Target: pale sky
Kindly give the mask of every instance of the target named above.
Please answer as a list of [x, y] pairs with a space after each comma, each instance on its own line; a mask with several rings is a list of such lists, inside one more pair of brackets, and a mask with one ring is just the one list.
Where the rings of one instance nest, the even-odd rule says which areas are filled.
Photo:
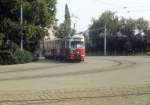
[[85, 31], [91, 23], [92, 18], [98, 18], [103, 12], [107, 10], [110, 10], [117, 13], [115, 14], [120, 17], [122, 16], [128, 18], [137, 18], [142, 17], [150, 21], [150, 0], [57, 0], [57, 16], [56, 16], [59, 21], [57, 22], [60, 23], [64, 21], [64, 16], [65, 4], [67, 3], [69, 7], [70, 12], [71, 16], [72, 14], [78, 17], [79, 18], [72, 18], [72, 23], [76, 23], [76, 29], [78, 32], [83, 31]]

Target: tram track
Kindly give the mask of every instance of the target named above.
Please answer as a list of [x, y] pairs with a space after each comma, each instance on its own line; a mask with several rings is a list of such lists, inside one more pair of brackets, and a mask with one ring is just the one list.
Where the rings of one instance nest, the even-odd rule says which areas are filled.
[[[82, 70], [70, 72], [59, 73], [45, 74], [41, 75], [23, 76], [19, 77], [5, 78], [1, 78], [0, 80], [1, 82], [4, 81], [21, 80], [37, 79], [40, 78], [51, 78], [55, 77], [70, 76], [84, 75], [89, 74], [93, 74], [103, 72], [107, 72], [119, 70], [123, 70], [131, 67], [137, 64], [134, 62], [129, 61], [125, 60], [120, 61], [116, 60], [108, 59], [100, 59], [102, 60], [111, 62], [115, 62], [115, 65], [107, 66], [109, 67], [100, 68], [100, 69], [98, 68], [94, 69], [90, 68], [89, 70]], [[57, 65], [44, 67], [38, 68], [27, 69], [17, 70], [6, 71], [0, 72], [0, 74], [3, 73], [1, 74], [8, 73], [14, 73], [26, 71], [33, 71], [42, 70], [40, 69], [45, 70], [54, 68], [58, 68], [58, 69], [65, 66], [66, 67], [68, 67], [76, 64], [71, 64], [67, 65], [61, 64], [63, 65]], [[85, 62], [84, 65], [85, 65], [89, 64]]]
[[[107, 57], [91, 57], [86, 61], [82, 63], [60, 63], [58, 64], [52, 63], [52, 65], [47, 65], [45, 66], [41, 64], [41, 66], [34, 66], [29, 70], [27, 70], [31, 67], [25, 68], [17, 69], [0, 71], [0, 85], [2, 86], [0, 90], [0, 105], [102, 105], [150, 105], [150, 93], [149, 70], [148, 71], [149, 64], [149, 60], [145, 60], [145, 58], [139, 58], [135, 59], [118, 57], [119, 58]], [[108, 62], [108, 65], [102, 66]], [[101, 60], [103, 62], [100, 66]], [[69, 69], [74, 68], [73, 71]], [[44, 73], [41, 76], [40, 73]], [[41, 79], [45, 77], [47, 79]], [[26, 79], [28, 81], [22, 81]], [[38, 89], [36, 86], [39, 86]], [[33, 74], [37, 72], [37, 74]], [[8, 77], [4, 77], [8, 75]], [[40, 80], [40, 84], [38, 84]], [[4, 87], [8, 86], [8, 88]], [[16, 75], [14, 74], [19, 73]], [[45, 72], [39, 72], [44, 71]]]
[[[102, 89], [94, 89], [70, 90], [57, 90], [53, 91], [51, 90], [35, 91], [37, 92], [33, 91], [14, 91], [7, 94], [8, 93], [2, 94], [2, 93], [0, 94], [1, 98], [6, 97], [8, 98], [6, 99], [0, 100], [0, 104], [5, 103], [14, 103], [21, 102], [19, 103], [27, 102], [29, 103], [25, 105], [32, 104], [50, 103], [54, 103], [68, 101], [75, 101], [84, 100], [101, 99], [107, 99], [105, 100], [112, 98], [116, 98], [123, 97], [121, 98], [132, 97], [139, 97], [144, 95], [148, 95], [146, 96], [150, 97], [150, 85], [146, 85], [148, 86], [139, 87], [141, 86], [130, 87], [130, 86], [127, 88], [122, 87], [118, 88]], [[8, 95], [10, 96], [7, 96]]]
[[42, 69], [43, 70], [55, 68], [59, 68], [60, 67], [74, 65], [72, 64], [68, 65], [64, 64], [59, 64], [55, 65], [47, 66], [43, 67], [45, 66], [41, 67], [35, 67], [23, 69], [19, 69], [7, 70], [0, 70], [0, 74], [9, 73], [14, 73], [28, 71], [37, 71]]

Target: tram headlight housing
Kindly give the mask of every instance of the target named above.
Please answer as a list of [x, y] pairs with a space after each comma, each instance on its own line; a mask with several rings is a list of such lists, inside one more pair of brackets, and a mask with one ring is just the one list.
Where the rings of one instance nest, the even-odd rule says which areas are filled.
[[80, 54], [80, 52], [78, 51], [75, 53]]
[[70, 50], [70, 54], [73, 54], [73, 50]]

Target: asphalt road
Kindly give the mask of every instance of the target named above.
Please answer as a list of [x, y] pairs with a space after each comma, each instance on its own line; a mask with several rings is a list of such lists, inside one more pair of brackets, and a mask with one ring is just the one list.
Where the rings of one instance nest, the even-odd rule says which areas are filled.
[[86, 57], [85, 62], [79, 63], [64, 63], [55, 61], [45, 60], [41, 60], [38, 62], [20, 65], [0, 66], [0, 105], [150, 105], [150, 56], [115, 56], [113, 57]]

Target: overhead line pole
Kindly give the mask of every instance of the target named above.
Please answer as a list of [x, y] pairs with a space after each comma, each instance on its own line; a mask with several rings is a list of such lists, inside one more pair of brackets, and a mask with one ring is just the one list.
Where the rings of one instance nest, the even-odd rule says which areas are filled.
[[20, 13], [20, 20], [21, 30], [20, 35], [21, 33], [20, 46], [22, 52], [23, 49], [23, 31], [22, 33], [23, 25], [22, 27], [23, 21], [23, 11], [22, 0], [21, 0], [21, 4]]
[[104, 35], [104, 56], [107, 56], [107, 28], [105, 23], [105, 27], [104, 32], [105, 30]]
[[107, 28], [105, 23], [105, 26], [97, 29], [91, 30], [89, 31], [93, 31], [102, 30], [103, 28], [104, 32], [104, 56], [107, 56]]
[[[104, 56], [107, 56], [107, 28], [105, 23], [105, 26], [101, 28], [95, 30], [99, 30], [104, 29]], [[93, 31], [95, 31], [94, 29]]]

